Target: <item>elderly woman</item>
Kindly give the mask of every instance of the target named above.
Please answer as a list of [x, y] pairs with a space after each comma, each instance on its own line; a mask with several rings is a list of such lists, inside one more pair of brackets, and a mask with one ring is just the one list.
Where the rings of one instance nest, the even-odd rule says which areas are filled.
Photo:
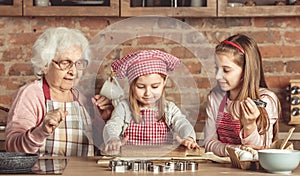
[[[82, 33], [77, 30], [61, 27], [56, 28], [50, 28], [41, 35], [34, 44], [32, 52], [33, 56], [31, 60], [36, 75], [39, 79], [20, 88], [13, 102], [8, 115], [8, 121], [6, 131], [6, 149], [7, 151], [72, 156], [94, 156], [94, 146], [91, 127], [91, 119], [89, 115], [82, 105], [84, 100], [83, 95], [74, 88], [75, 83], [79, 80], [83, 72], [86, 68], [89, 62], [90, 56], [90, 52], [87, 40]], [[110, 101], [104, 97], [97, 95], [93, 99], [93, 103], [97, 105], [103, 119], [109, 118], [112, 110], [112, 106]]]

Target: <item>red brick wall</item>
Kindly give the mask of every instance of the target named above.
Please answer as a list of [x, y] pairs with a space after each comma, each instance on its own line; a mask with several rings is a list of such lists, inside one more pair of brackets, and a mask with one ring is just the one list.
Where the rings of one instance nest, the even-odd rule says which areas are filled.
[[[289, 79], [300, 78], [300, 17], [280, 17], [276, 18], [188, 18], [180, 19], [194, 28], [198, 31], [203, 33], [208, 42], [213, 46], [230, 35], [237, 33], [244, 33], [249, 35], [255, 39], [258, 43], [262, 53], [265, 73], [269, 87], [279, 96], [282, 104], [284, 121], [288, 121], [289, 115], [289, 105], [285, 100], [287, 95], [286, 88], [289, 84]], [[54, 26], [63, 26], [80, 29], [89, 39], [93, 39], [98, 32], [115, 23], [120, 22], [122, 18], [79, 17], [78, 17], [0, 17], [0, 105], [9, 107], [12, 96], [17, 90], [21, 86], [35, 78], [30, 63], [31, 47], [36, 39], [46, 28]], [[199, 96], [199, 100], [195, 101], [191, 97], [191, 102], [187, 106], [196, 102], [200, 101], [199, 114], [198, 119], [204, 120], [205, 116], [205, 111], [206, 96], [210, 89], [211, 85], [203, 67], [191, 52], [176, 42], [157, 37], [143, 37], [127, 41], [117, 47], [109, 54], [99, 70], [103, 74], [99, 74], [97, 84], [94, 86], [97, 92], [109, 72], [109, 64], [113, 59], [121, 57], [135, 49], [146, 48], [155, 48], [164, 50], [182, 59], [182, 62], [193, 76], [198, 88]], [[181, 102], [181, 97], [176, 90], [176, 86], [170, 82], [167, 91], [169, 99], [176, 101], [179, 105], [187, 102]], [[130, 31], [130, 26], [124, 29], [119, 30], [123, 32]]]

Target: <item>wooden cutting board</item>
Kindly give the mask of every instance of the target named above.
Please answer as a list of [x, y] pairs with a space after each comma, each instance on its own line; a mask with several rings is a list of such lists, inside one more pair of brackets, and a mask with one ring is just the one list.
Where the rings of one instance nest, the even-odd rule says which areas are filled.
[[120, 156], [125, 157], [138, 157], [136, 156], [145, 157], [178, 157], [195, 156], [199, 156], [204, 153], [204, 148], [196, 149], [187, 149], [183, 146], [167, 145], [158, 145], [142, 146], [130, 145], [126, 145], [121, 148], [121, 151]]
[[[211, 152], [204, 153], [205, 151], [203, 147], [199, 149], [193, 150], [188, 150], [186, 149], [182, 146], [177, 147], [175, 146], [128, 146], [124, 147], [123, 145], [122, 153], [123, 155], [112, 156], [106, 155], [97, 161], [98, 164], [102, 164], [106, 165], [108, 164], [110, 160], [124, 160], [128, 161], [133, 160], [145, 160], [158, 161], [185, 160], [199, 162], [204, 162], [211, 161], [219, 163], [231, 163], [231, 161], [229, 157], [220, 157], [215, 155]], [[167, 152], [166, 154], [162, 156], [161, 152], [163, 151]], [[173, 151], [167, 151], [167, 149], [171, 149]]]

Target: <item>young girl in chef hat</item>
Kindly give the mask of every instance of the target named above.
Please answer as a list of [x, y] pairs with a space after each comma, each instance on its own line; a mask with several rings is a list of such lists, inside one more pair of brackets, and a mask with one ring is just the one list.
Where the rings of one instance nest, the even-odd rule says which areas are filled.
[[172, 102], [165, 100], [165, 86], [168, 78], [167, 71], [172, 71], [178, 66], [180, 62], [178, 58], [164, 52], [157, 50], [140, 50], [115, 61], [112, 64], [112, 69], [117, 77], [121, 79], [127, 77], [130, 85], [129, 92], [129, 98], [120, 102], [115, 108], [110, 119], [106, 124], [103, 131], [105, 146], [105, 151], [119, 151], [120, 147], [125, 144], [130, 145], [149, 145], [172, 144], [173, 140], [173, 133], [177, 134], [176, 138], [179, 143], [185, 146], [189, 149], [199, 147], [196, 142], [196, 135], [193, 127], [176, 105]]
[[[265, 80], [263, 70], [261, 54], [255, 41], [251, 38], [245, 35], [237, 34], [219, 43], [215, 48], [216, 58], [216, 78], [218, 86], [213, 89], [208, 96], [208, 104], [206, 110], [208, 116], [205, 127], [204, 136], [205, 150], [220, 156], [227, 156], [228, 154], [226, 147], [230, 146], [234, 147], [249, 146], [255, 149], [269, 148], [272, 142], [278, 138], [278, 120], [281, 114], [280, 103], [275, 93], [268, 89]], [[255, 104], [254, 100], [260, 100], [266, 103]]]

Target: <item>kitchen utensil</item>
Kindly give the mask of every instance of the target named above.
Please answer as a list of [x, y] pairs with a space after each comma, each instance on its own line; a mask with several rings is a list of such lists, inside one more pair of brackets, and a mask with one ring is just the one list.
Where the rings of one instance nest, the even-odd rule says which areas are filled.
[[205, 5], [205, 0], [191, 0], [191, 6], [196, 7], [206, 6]]
[[276, 174], [290, 174], [293, 170], [297, 168], [299, 164], [300, 151], [294, 150], [290, 150], [272, 149], [266, 149], [262, 150], [259, 150], [258, 153], [260, 166], [269, 172]]
[[287, 135], [282, 143], [280, 147], [281, 150], [285, 148], [286, 145], [292, 134], [295, 129], [295, 127], [292, 127], [289, 131]]
[[35, 6], [48, 6], [49, 4], [49, 0], [35, 0], [34, 2]]
[[243, 7], [245, 5], [242, 3], [228, 3], [227, 6], [230, 7]]
[[104, 0], [71, 0], [70, 2], [74, 3], [74, 4], [89, 5], [100, 5], [104, 3]]
[[254, 103], [259, 107], [266, 108], [267, 103], [262, 101], [263, 100], [256, 99], [258, 100], [253, 99]]
[[111, 100], [115, 100], [121, 98], [124, 94], [123, 90], [120, 86], [116, 78], [112, 74], [104, 83], [101, 89], [100, 94], [106, 97]]
[[17, 152], [0, 152], [0, 173], [27, 173], [31, 171], [31, 169], [33, 166], [37, 161], [39, 157], [38, 154], [32, 154]]

